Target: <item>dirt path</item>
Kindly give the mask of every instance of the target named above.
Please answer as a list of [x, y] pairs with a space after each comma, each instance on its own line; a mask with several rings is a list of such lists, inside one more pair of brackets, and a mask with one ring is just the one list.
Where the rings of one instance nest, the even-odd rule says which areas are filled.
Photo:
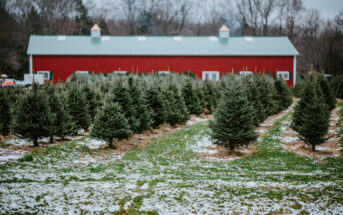
[[[249, 146], [241, 148], [236, 149], [234, 153], [229, 153], [228, 149], [224, 147], [220, 147], [213, 144], [211, 144], [210, 140], [207, 138], [203, 140], [202, 139], [200, 145], [206, 145], [206, 149], [209, 151], [201, 153], [205, 160], [222, 161], [229, 161], [242, 158], [247, 156], [251, 156], [256, 154], [257, 153], [257, 149], [256, 144], [250, 144]], [[277, 114], [270, 116], [258, 126], [256, 130], [259, 135], [259, 139], [260, 139], [267, 134], [269, 129], [272, 127], [275, 122], [283, 117], [293, 110], [294, 106], [294, 102], [289, 108]]]
[[339, 113], [340, 107], [336, 107], [331, 113], [330, 120], [330, 126], [328, 132], [328, 136], [334, 136], [324, 143], [320, 145], [316, 146], [316, 151], [313, 152], [311, 149], [311, 146], [306, 145], [303, 141], [298, 138], [298, 133], [289, 127], [288, 127], [284, 133], [283, 144], [282, 144], [285, 150], [300, 155], [305, 156], [316, 159], [318, 161], [322, 160], [329, 157], [337, 157], [341, 155], [340, 149], [341, 151], [340, 142], [337, 136], [337, 131], [339, 118]]

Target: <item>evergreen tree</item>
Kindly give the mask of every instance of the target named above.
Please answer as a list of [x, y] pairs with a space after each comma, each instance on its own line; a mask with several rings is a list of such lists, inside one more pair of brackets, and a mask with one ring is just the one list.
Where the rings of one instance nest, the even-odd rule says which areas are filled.
[[302, 125], [304, 121], [304, 116], [303, 118], [304, 111], [307, 105], [312, 103], [312, 99], [315, 95], [315, 91], [312, 89], [315, 89], [316, 85], [315, 84], [314, 75], [310, 75], [307, 80], [303, 82], [303, 88], [301, 96], [299, 100], [294, 108], [294, 112], [292, 116], [292, 119], [291, 128], [296, 131], [299, 132], [299, 128], [303, 126]]
[[265, 118], [264, 118], [266, 114], [265, 113], [264, 108], [262, 102], [261, 94], [258, 88], [257, 87], [256, 79], [252, 76], [247, 76], [242, 80], [246, 83], [247, 87], [246, 88], [247, 98], [249, 102], [253, 108], [253, 113], [252, 111], [254, 125], [256, 126], [262, 122]]
[[328, 138], [325, 137], [328, 131], [329, 124], [330, 112], [320, 89], [320, 84], [311, 89], [313, 91], [310, 103], [307, 103], [303, 110], [302, 117], [302, 124], [298, 128], [299, 138], [303, 140], [307, 144], [312, 146], [312, 151], [315, 151], [315, 146], [324, 143]]
[[83, 3], [82, 0], [76, 0], [76, 9], [77, 13], [78, 13], [76, 17], [76, 21], [78, 25], [78, 32], [76, 32], [77, 34], [84, 35], [88, 35], [90, 34], [90, 30], [92, 26], [92, 21], [89, 16], [88, 14], [88, 10]]
[[147, 100], [144, 93], [145, 93], [144, 90], [139, 88], [139, 82], [133, 79], [135, 78], [131, 77], [130, 77], [128, 81], [129, 85], [129, 91], [131, 99], [132, 104], [131, 104], [133, 108], [134, 106], [135, 111], [132, 113], [137, 114], [133, 117], [137, 120], [137, 124], [136, 122], [137, 127], [131, 127], [132, 131], [135, 133], [140, 133], [145, 130], [147, 130], [151, 128], [152, 121], [151, 116], [151, 111], [148, 107]]
[[74, 85], [68, 90], [67, 99], [67, 111], [70, 115], [72, 120], [73, 121], [75, 126], [74, 125], [73, 133], [77, 133], [80, 129], [88, 130], [90, 123], [90, 119], [89, 110], [85, 96], [83, 92], [75, 85]]
[[101, 29], [102, 36], [103, 35], [108, 35], [110, 34], [107, 26], [106, 20], [103, 18], [101, 18], [100, 21], [99, 26]]
[[61, 112], [62, 107], [58, 100], [55, 90], [54, 86], [52, 85], [46, 85], [45, 88], [45, 95], [47, 96], [48, 100], [48, 104], [50, 111], [50, 115], [51, 121], [50, 119], [49, 129], [50, 143], [53, 143], [53, 136], [57, 130], [61, 125], [59, 123], [57, 119], [57, 117]]
[[194, 88], [190, 79], [188, 79], [185, 84], [182, 88], [182, 96], [184, 100], [188, 110], [190, 114], [200, 115], [203, 111], [203, 108], [200, 100]]
[[77, 131], [75, 123], [72, 118], [68, 110], [67, 95], [60, 93], [57, 98], [57, 104], [55, 105], [60, 105], [61, 109], [59, 109], [60, 113], [56, 115], [56, 124], [60, 125], [56, 128], [55, 135], [60, 137], [61, 140], [63, 140], [65, 136], [66, 136], [76, 132], [74, 131]]
[[91, 122], [93, 121], [98, 107], [98, 101], [96, 92], [91, 88], [87, 85], [84, 85], [81, 90], [84, 94], [86, 99], [87, 104]]
[[123, 85], [123, 81], [120, 77], [115, 83], [113, 88], [112, 89], [112, 96], [113, 94], [112, 98], [111, 96], [112, 102], [116, 102], [120, 105], [129, 124], [132, 131], [137, 130], [135, 129], [139, 127], [139, 121], [140, 120], [136, 119], [137, 113], [135, 107], [131, 104], [133, 104], [128, 87], [127, 87]]
[[93, 127], [91, 131], [91, 135], [92, 137], [101, 139], [106, 141], [111, 148], [115, 148], [115, 145], [113, 145], [113, 140], [120, 140], [128, 138], [132, 135], [132, 131], [130, 130], [130, 126], [124, 114], [120, 104], [111, 101], [112, 99], [109, 101], [105, 102], [105, 104], [101, 109], [96, 115]]
[[274, 83], [275, 89], [276, 91], [275, 98], [274, 98], [277, 104], [277, 112], [288, 108], [292, 103], [292, 96], [291, 92], [286, 83], [282, 80], [276, 80]]
[[38, 138], [49, 136], [50, 132], [49, 126], [50, 124], [51, 116], [48, 103], [48, 100], [46, 96], [42, 91], [38, 89], [38, 87], [35, 83], [32, 90], [28, 93], [20, 98], [14, 111], [13, 120], [13, 124], [10, 126], [14, 134], [22, 138], [26, 138], [33, 141], [34, 146], [38, 146]]
[[10, 130], [10, 123], [11, 115], [9, 103], [8, 103], [9, 101], [7, 97], [6, 90], [0, 86], [0, 132], [3, 136], [7, 136], [9, 134]]
[[229, 86], [220, 101], [219, 105], [214, 114], [214, 119], [210, 122], [209, 126], [211, 130], [211, 137], [215, 142], [217, 144], [229, 148], [231, 152], [238, 147], [245, 146], [257, 140], [258, 135], [255, 131], [256, 127], [255, 129], [253, 122], [253, 107], [249, 103], [244, 91], [238, 84]]
[[277, 113], [277, 109], [276, 107], [277, 105], [274, 99], [275, 97], [276, 92], [274, 87], [273, 80], [269, 77], [265, 75], [256, 75], [257, 86], [260, 92], [261, 96], [261, 101], [263, 105], [264, 112], [263, 119], [262, 121], [271, 115]]
[[203, 91], [205, 104], [205, 108], [210, 112], [208, 113], [212, 113], [212, 112], [217, 106], [220, 95], [219, 90], [218, 90], [213, 82], [208, 80], [205, 80], [203, 84]]
[[148, 106], [149, 109], [152, 110], [151, 116], [152, 120], [152, 127], [155, 128], [156, 128], [166, 122], [166, 114], [167, 116], [166, 110], [166, 106], [165, 102], [161, 93], [161, 89], [157, 86], [154, 85], [147, 89], [147, 90], [146, 94]]
[[329, 110], [333, 110], [336, 106], [336, 99], [333, 90], [329, 84], [327, 79], [325, 78], [323, 74], [320, 74], [317, 78], [318, 81], [321, 88], [322, 92], [324, 96], [325, 101], [328, 106]]

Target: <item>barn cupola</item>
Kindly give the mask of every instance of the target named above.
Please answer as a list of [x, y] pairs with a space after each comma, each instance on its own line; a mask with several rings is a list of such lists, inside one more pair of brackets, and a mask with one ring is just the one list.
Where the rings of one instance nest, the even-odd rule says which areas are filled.
[[219, 30], [219, 38], [222, 40], [228, 40], [230, 35], [230, 31], [228, 27], [225, 25], [223, 25]]
[[94, 24], [94, 25], [91, 29], [91, 37], [94, 38], [100, 38], [101, 36], [101, 31], [100, 27], [96, 24]]

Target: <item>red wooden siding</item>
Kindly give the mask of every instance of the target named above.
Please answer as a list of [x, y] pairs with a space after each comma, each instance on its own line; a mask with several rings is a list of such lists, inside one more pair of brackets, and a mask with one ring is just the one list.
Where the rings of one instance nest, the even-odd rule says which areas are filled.
[[[285, 57], [200, 57], [184, 57], [162, 56], [33, 56], [33, 71], [51, 71], [53, 74], [54, 82], [63, 81], [63, 82], [76, 71], [88, 71], [94, 73], [110, 73], [118, 70], [139, 73], [150, 73], [153, 71], [169, 71], [182, 73], [188, 70], [200, 78], [202, 77], [202, 71], [219, 71], [221, 76], [225, 74], [234, 72], [235, 73], [245, 70], [259, 73], [272, 74], [275, 78], [275, 71], [288, 71], [293, 73], [293, 56]], [[293, 81], [291, 80], [287, 81], [288, 86], [293, 86]], [[295, 75], [291, 75], [292, 80]]]

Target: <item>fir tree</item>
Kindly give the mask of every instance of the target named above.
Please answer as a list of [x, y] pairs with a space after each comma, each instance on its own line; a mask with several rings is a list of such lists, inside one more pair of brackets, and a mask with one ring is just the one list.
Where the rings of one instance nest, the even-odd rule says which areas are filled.
[[212, 112], [217, 106], [220, 95], [219, 90], [218, 90], [213, 82], [208, 80], [205, 80], [203, 84], [203, 91], [205, 104], [205, 108], [210, 112], [208, 113], [212, 113]]
[[244, 91], [239, 85], [230, 85], [221, 99], [219, 105], [214, 114], [214, 119], [210, 122], [209, 126], [211, 130], [211, 137], [215, 142], [217, 144], [229, 148], [231, 152], [237, 147], [246, 146], [252, 142], [256, 141], [258, 135], [255, 131], [255, 128], [253, 122], [253, 107], [249, 103]]
[[86, 100], [91, 121], [93, 121], [98, 107], [98, 101], [96, 92], [87, 85], [84, 85], [81, 91], [84, 93]]
[[189, 112], [191, 114], [199, 115], [203, 112], [203, 108], [200, 100], [194, 88], [190, 79], [188, 79], [182, 89], [182, 96]]
[[314, 78], [314, 75], [310, 75], [307, 80], [303, 82], [303, 88], [300, 99], [294, 108], [294, 112], [292, 116], [292, 119], [291, 128], [296, 131], [299, 132], [299, 128], [302, 127], [304, 120], [303, 113], [304, 115], [304, 110], [308, 104], [311, 104], [312, 100], [312, 99], [315, 95], [315, 91], [313, 90], [316, 86]]
[[47, 96], [48, 100], [48, 104], [50, 111], [50, 115], [51, 121], [50, 119], [49, 129], [50, 143], [53, 143], [53, 135], [55, 135], [57, 130], [61, 125], [59, 123], [57, 119], [58, 115], [61, 114], [61, 110], [62, 108], [61, 104], [60, 104], [56, 94], [55, 89], [53, 85], [46, 85], [45, 88], [45, 95]]
[[49, 126], [50, 124], [51, 116], [48, 103], [48, 100], [46, 96], [42, 91], [38, 89], [38, 87], [35, 83], [32, 90], [28, 94], [24, 95], [20, 98], [14, 111], [13, 123], [11, 127], [14, 134], [22, 138], [26, 138], [33, 141], [34, 146], [38, 146], [38, 138], [49, 136], [50, 132]]
[[112, 95], [114, 96], [111, 96], [112, 102], [116, 102], [120, 105], [129, 124], [132, 131], [137, 130], [135, 129], [139, 127], [139, 120], [136, 119], [137, 113], [135, 107], [131, 104], [133, 104], [128, 87], [124, 86], [123, 83], [122, 79], [120, 79], [115, 82], [114, 88], [113, 86], [112, 91]]
[[3, 136], [7, 136], [9, 134], [10, 130], [10, 122], [11, 116], [10, 107], [8, 101], [9, 101], [7, 97], [6, 90], [0, 86], [0, 132]]
[[256, 77], [257, 85], [261, 95], [261, 101], [263, 105], [264, 113], [263, 119], [262, 121], [269, 116], [278, 112], [276, 107], [277, 105], [274, 99], [276, 93], [272, 79], [269, 77], [265, 75], [258, 75], [254, 77]]
[[151, 111], [148, 107], [147, 100], [144, 93], [145, 93], [143, 89], [138, 88], [139, 83], [132, 78], [134, 77], [130, 77], [128, 81], [129, 85], [129, 91], [131, 99], [132, 104], [131, 104], [134, 109], [135, 109], [134, 114], [136, 114], [133, 118], [137, 119], [137, 124], [136, 122], [137, 127], [131, 127], [134, 133], [139, 133], [145, 130], [147, 130], [151, 128], [152, 121], [151, 116]]
[[90, 123], [90, 116], [88, 110], [89, 110], [85, 96], [79, 88], [75, 85], [74, 85], [68, 90], [67, 97], [67, 111], [70, 115], [73, 122], [74, 122], [74, 126], [73, 133], [77, 133], [80, 129], [88, 130]]
[[324, 98], [320, 89], [320, 85], [310, 89], [313, 91], [310, 103], [307, 103], [303, 110], [302, 117], [302, 124], [298, 128], [299, 138], [303, 140], [307, 144], [312, 146], [312, 151], [315, 151], [315, 146], [324, 143], [328, 138], [325, 137], [328, 131], [330, 114], [329, 110]]
[[292, 95], [286, 83], [282, 80], [276, 80], [274, 83], [275, 88], [276, 92], [275, 94], [275, 98], [274, 98], [277, 104], [277, 112], [288, 108], [292, 103]]
[[117, 146], [113, 145], [113, 140], [120, 140], [128, 138], [132, 135], [132, 131], [130, 130], [130, 126], [120, 105], [120, 104], [110, 101], [114, 99], [110, 99], [109, 101], [105, 102], [105, 105], [101, 109], [96, 115], [93, 127], [91, 131], [91, 135], [92, 137], [101, 139], [106, 141], [111, 148], [115, 148]]
[[156, 128], [166, 122], [166, 106], [165, 102], [161, 93], [161, 89], [157, 86], [154, 85], [147, 89], [146, 96], [148, 99], [147, 98], [148, 107], [151, 111], [152, 110], [151, 116], [152, 120], [152, 127], [155, 128]]
[[261, 101], [262, 101], [261, 94], [258, 88], [257, 87], [256, 79], [251, 76], [252, 77], [247, 76], [242, 80], [246, 83], [247, 87], [246, 88], [247, 98], [249, 102], [253, 108], [253, 113], [252, 111], [254, 125], [256, 126], [262, 122], [263, 121], [266, 114], [265, 113], [263, 105]]
[[327, 79], [325, 78], [323, 74], [320, 74], [317, 79], [321, 88], [322, 92], [324, 96], [325, 101], [328, 106], [329, 110], [333, 110], [336, 106], [336, 99], [333, 90], [329, 84]]

